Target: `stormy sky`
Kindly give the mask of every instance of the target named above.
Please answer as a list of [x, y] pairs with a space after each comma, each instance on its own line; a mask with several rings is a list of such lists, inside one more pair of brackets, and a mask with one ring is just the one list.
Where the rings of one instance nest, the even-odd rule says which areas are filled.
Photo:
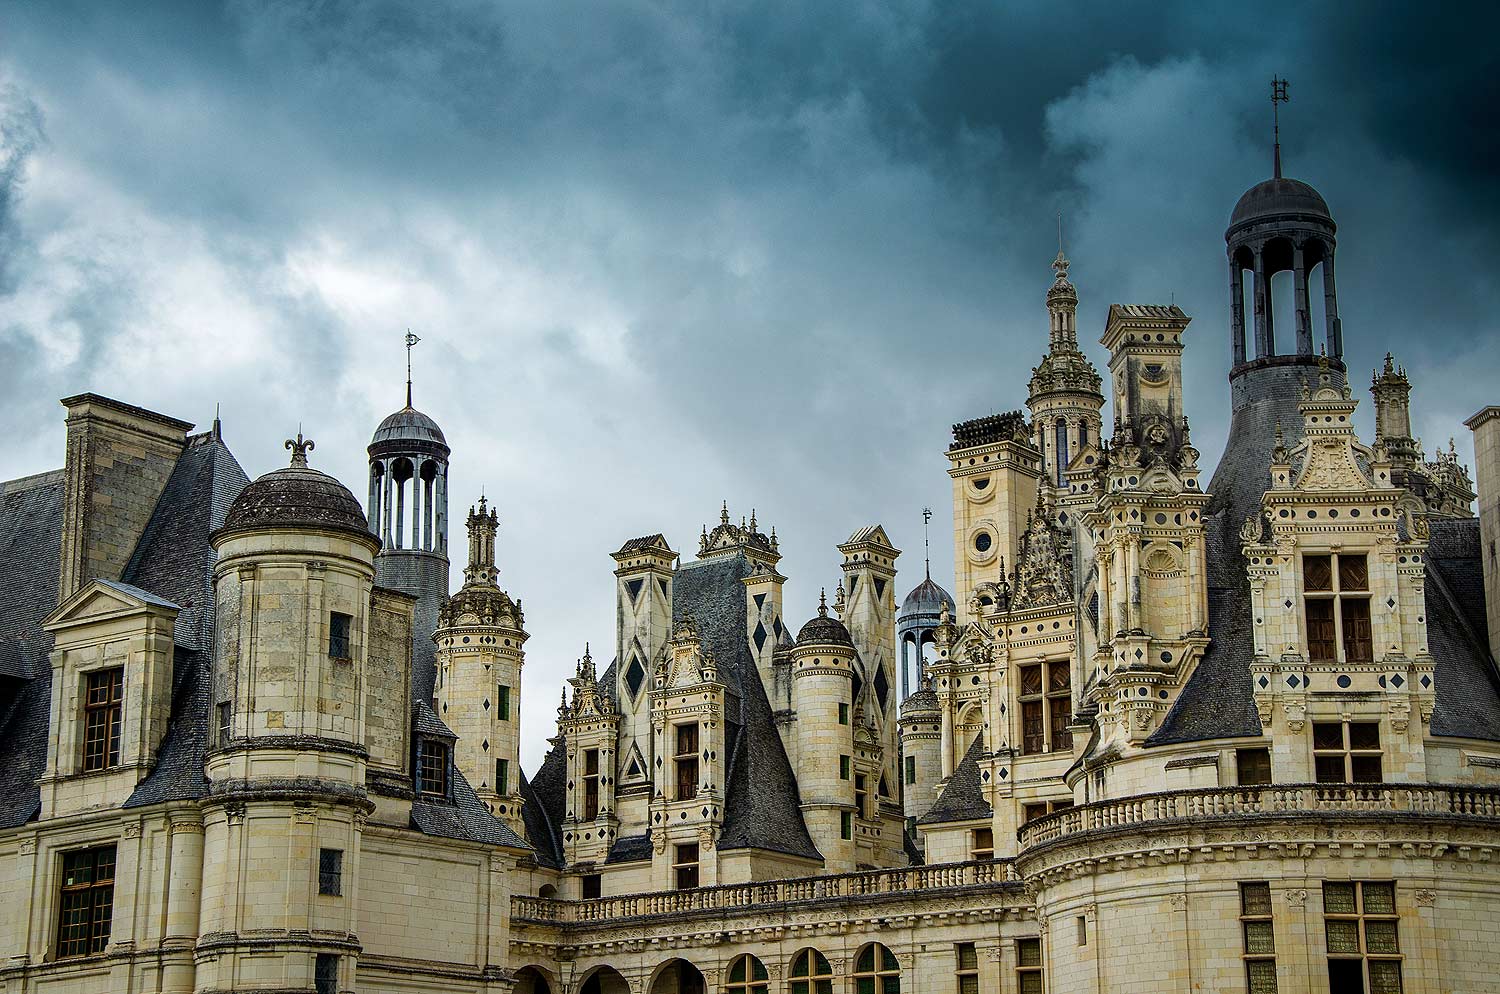
[[1362, 399], [1369, 370], [1391, 349], [1414, 378], [1415, 429], [1431, 449], [1454, 435], [1468, 463], [1463, 417], [1499, 398], [1497, 82], [1487, 57], [1497, 18], [1479, 5], [1104, 3], [512, 2], [71, 4], [0, 4], [0, 479], [61, 465], [63, 396], [89, 389], [208, 426], [220, 404], [226, 439], [252, 477], [286, 463], [281, 441], [301, 427], [319, 443], [312, 461], [362, 494], [368, 435], [403, 399], [403, 331], [417, 332], [415, 404], [440, 421], [451, 444], [454, 518], [484, 489], [501, 513], [500, 581], [527, 609], [524, 765], [534, 768], [552, 731], [558, 686], [589, 639], [603, 666], [614, 641], [612, 551], [626, 538], [659, 530], [687, 557], [726, 497], [736, 519], [752, 509], [781, 536], [789, 621], [795, 629], [838, 578], [836, 544], [861, 525], [881, 521], [904, 551], [902, 591], [921, 578], [923, 505], [935, 508], [933, 575], [947, 584], [952, 560], [945, 450], [952, 422], [1019, 406], [1047, 335], [1044, 302], [1061, 210], [1087, 352], [1103, 368], [1098, 338], [1110, 302], [1176, 303], [1190, 313], [1187, 406], [1207, 466], [1225, 444], [1228, 347], [1223, 229], [1236, 198], [1270, 173], [1270, 77], [1291, 78], [1282, 131], [1286, 172], [1319, 187], [1339, 224], [1339, 294], [1351, 371]]

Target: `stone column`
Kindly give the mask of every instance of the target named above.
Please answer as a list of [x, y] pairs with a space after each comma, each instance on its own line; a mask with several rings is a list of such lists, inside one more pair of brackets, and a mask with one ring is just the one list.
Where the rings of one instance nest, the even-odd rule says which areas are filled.
[[1253, 290], [1256, 358], [1263, 358], [1272, 354], [1274, 350], [1270, 340], [1270, 296], [1262, 249], [1257, 248], [1254, 252], [1253, 277], [1254, 281]]
[[173, 821], [169, 826], [170, 852], [168, 871], [165, 924], [162, 946], [162, 994], [189, 994], [195, 989], [196, 981], [193, 951], [199, 932], [203, 867], [204, 827], [200, 821]]
[[1323, 262], [1323, 275], [1325, 314], [1325, 335], [1327, 352], [1330, 358], [1342, 359], [1342, 336], [1336, 296], [1334, 256], [1333, 246], [1325, 246], [1325, 254]]
[[1238, 260], [1231, 257], [1230, 276], [1232, 360], [1235, 366], [1245, 363], [1245, 337], [1243, 295], [1243, 280], [1242, 269]]
[[1299, 245], [1293, 249], [1294, 299], [1295, 326], [1298, 356], [1310, 356], [1314, 354], [1309, 308], [1307, 276], [1303, 247]]

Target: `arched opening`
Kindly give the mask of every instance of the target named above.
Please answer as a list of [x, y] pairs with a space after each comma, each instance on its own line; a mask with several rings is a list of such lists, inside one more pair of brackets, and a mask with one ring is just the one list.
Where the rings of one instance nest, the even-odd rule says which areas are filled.
[[438, 475], [438, 467], [435, 461], [429, 459], [423, 462], [419, 474], [422, 495], [420, 519], [414, 517], [413, 526], [413, 546], [429, 551], [433, 549], [435, 481]]
[[833, 994], [833, 974], [830, 963], [825, 956], [815, 949], [808, 948], [799, 952], [794, 956], [790, 973], [790, 994]]
[[682, 959], [673, 959], [658, 969], [649, 987], [649, 994], [707, 994], [705, 978], [701, 971], [691, 963]]
[[735, 959], [731, 964], [724, 987], [726, 994], [769, 994], [769, 983], [768, 972], [761, 960], [751, 954], [743, 954]]
[[541, 968], [534, 966], [528, 966], [517, 972], [512, 994], [552, 994], [554, 987], [548, 975]]
[[978, 702], [973, 702], [963, 707], [954, 728], [953, 743], [955, 751], [951, 763], [956, 767], [962, 760], [983, 730], [983, 716], [982, 705]]
[[631, 994], [630, 986], [623, 976], [614, 968], [607, 966], [598, 966], [586, 975], [579, 987], [579, 994]]
[[539, 888], [537, 896], [544, 899], [556, 899], [557, 890], [555, 886], [551, 884], [544, 884]]
[[381, 531], [380, 523], [381, 519], [382, 498], [385, 472], [383, 462], [373, 462], [370, 467], [369, 493], [367, 507], [367, 518], [370, 529], [379, 535]]
[[405, 548], [404, 530], [407, 502], [407, 482], [414, 477], [414, 467], [409, 459], [402, 457], [392, 463], [391, 474], [395, 489], [394, 512], [394, 527], [393, 542], [395, 549]]
[[881, 943], [871, 943], [862, 948], [855, 960], [854, 979], [854, 994], [900, 994], [899, 962], [893, 953]]
[[1237, 365], [1247, 360], [1247, 317], [1254, 314], [1254, 256], [1248, 247], [1242, 247], [1235, 252], [1230, 261], [1231, 275], [1231, 338], [1233, 362]]

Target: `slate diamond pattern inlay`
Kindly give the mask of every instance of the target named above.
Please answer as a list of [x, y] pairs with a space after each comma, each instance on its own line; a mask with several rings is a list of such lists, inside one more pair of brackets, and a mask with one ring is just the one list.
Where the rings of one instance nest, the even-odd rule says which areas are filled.
[[1405, 680], [1400, 674], [1396, 674], [1391, 679], [1392, 684], [1399, 689], [1404, 684]]
[[1298, 687], [1300, 682], [1298, 677], [1296, 675], [1292, 675], [1287, 678], [1287, 686], [1294, 688]]

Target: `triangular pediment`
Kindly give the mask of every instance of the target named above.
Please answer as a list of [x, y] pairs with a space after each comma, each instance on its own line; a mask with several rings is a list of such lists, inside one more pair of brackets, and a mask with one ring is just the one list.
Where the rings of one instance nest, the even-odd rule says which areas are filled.
[[42, 623], [43, 629], [51, 631], [76, 625], [149, 611], [168, 612], [174, 616], [180, 609], [176, 604], [136, 587], [118, 582], [95, 579], [89, 582], [59, 605]]

